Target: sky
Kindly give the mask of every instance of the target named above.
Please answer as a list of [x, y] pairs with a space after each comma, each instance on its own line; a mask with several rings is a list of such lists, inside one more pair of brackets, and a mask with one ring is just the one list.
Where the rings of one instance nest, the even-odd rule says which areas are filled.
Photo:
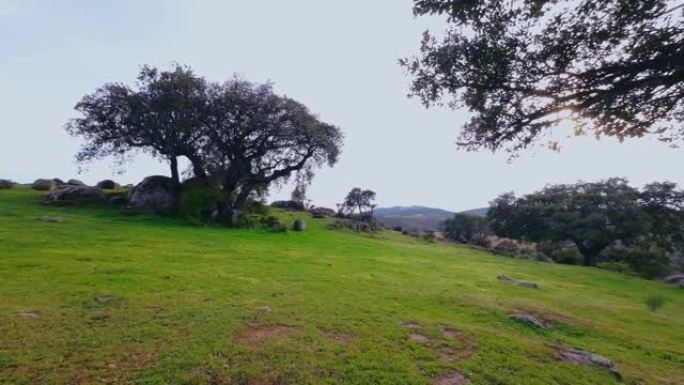
[[[614, 176], [626, 177], [635, 185], [667, 180], [684, 185], [684, 175], [680, 167], [684, 149], [673, 149], [653, 139], [637, 139], [620, 143], [614, 140], [585, 137], [566, 137], [571, 127], [562, 125], [553, 134], [563, 139], [560, 153], [541, 148], [525, 152], [511, 163], [506, 153], [466, 152], [455, 146], [461, 125], [470, 118], [468, 110], [426, 109], [415, 99], [407, 98], [410, 79], [396, 60], [416, 54], [423, 30], [441, 31], [445, 25], [441, 18], [415, 18], [411, 12], [412, 0], [253, 0], [161, 0], [75, 1], [0, 0], [0, 177], [26, 183], [44, 177], [75, 178], [91, 183], [110, 177], [123, 184], [140, 182], [146, 175], [168, 175], [167, 165], [142, 155], [127, 165], [125, 174], [116, 174], [109, 161], [96, 162], [81, 174], [73, 159], [81, 142], [64, 131], [64, 123], [77, 116], [73, 108], [80, 98], [107, 82], [133, 83], [141, 65], [149, 64], [169, 69], [172, 61], [187, 65], [209, 80], [222, 81], [236, 74], [256, 82], [273, 81], [277, 92], [303, 102], [324, 121], [340, 126], [346, 137], [341, 161], [333, 168], [320, 169], [307, 194], [315, 205], [334, 207], [353, 186], [375, 190], [379, 206], [422, 205], [457, 211], [486, 206], [495, 196], [510, 190], [522, 195], [540, 189], [546, 184], [599, 180]], [[288, 198], [291, 186], [271, 193], [271, 199]]]

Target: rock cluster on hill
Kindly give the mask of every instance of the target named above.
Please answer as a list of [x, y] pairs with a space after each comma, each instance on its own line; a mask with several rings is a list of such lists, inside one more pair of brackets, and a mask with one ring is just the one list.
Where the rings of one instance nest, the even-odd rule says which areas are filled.
[[16, 184], [16, 183], [10, 180], [2, 179], [0, 179], [0, 189], [8, 189], [13, 188]]
[[300, 202], [290, 200], [287, 200], [283, 201], [275, 201], [271, 203], [271, 206], [274, 207], [288, 210], [299, 211], [304, 211], [305, 209], [304, 204]]
[[101, 203], [106, 201], [106, 198], [102, 190], [98, 187], [82, 186], [65, 185], [51, 191], [45, 198], [44, 201], [46, 204], [61, 205], [73, 205], [86, 204]]

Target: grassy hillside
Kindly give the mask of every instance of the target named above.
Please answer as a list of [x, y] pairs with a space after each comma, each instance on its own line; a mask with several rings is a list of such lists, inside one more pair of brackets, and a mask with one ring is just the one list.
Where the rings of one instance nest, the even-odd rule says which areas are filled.
[[[684, 289], [594, 269], [520, 261], [453, 246], [431, 244], [390, 232], [371, 235], [325, 229], [325, 220], [309, 219], [310, 229], [303, 234], [193, 227], [177, 220], [149, 217], [125, 217], [112, 208], [57, 208], [40, 205], [40, 193], [19, 189], [0, 191], [0, 384], [458, 384], [461, 379], [445, 376], [456, 370], [469, 378], [469, 384], [567, 385], [572, 384], [684, 384]], [[589, 350], [610, 357], [623, 375], [623, 381], [597, 368], [559, 361], [554, 347], [561, 345]], [[508, 319], [510, 313], [523, 311], [555, 321], [551, 331], [540, 331]], [[498, 273], [539, 283], [540, 291], [509, 285], [495, 279]], [[643, 301], [655, 293], [667, 299], [660, 311], [650, 312]], [[60, 215], [65, 223], [50, 223], [37, 219], [45, 215]]]

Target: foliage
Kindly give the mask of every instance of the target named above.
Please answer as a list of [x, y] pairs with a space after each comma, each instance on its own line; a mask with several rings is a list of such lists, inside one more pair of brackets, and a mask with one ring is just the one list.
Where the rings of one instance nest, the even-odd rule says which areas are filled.
[[[579, 183], [571, 185], [550, 185], [538, 192], [519, 198], [510, 193], [504, 194], [493, 201], [488, 214], [492, 230], [499, 235], [530, 241], [543, 241], [560, 242], [572, 240], [583, 256], [585, 265], [596, 266], [600, 252], [619, 241], [626, 245], [639, 241], [646, 236], [651, 237], [652, 224], [660, 218], [655, 215], [655, 210], [645, 210], [641, 201], [639, 190], [628, 186], [626, 179], [613, 178], [608, 180], [594, 183]], [[666, 242], [665, 237], [659, 237], [660, 242]]]
[[563, 264], [576, 265], [582, 264], [582, 255], [575, 249], [556, 249], [549, 254], [550, 257], [554, 262]]
[[452, 219], [446, 219], [442, 225], [442, 230], [446, 238], [463, 243], [467, 243], [482, 244], [485, 238], [489, 233], [489, 229], [487, 219], [485, 218], [473, 216], [461, 213], [457, 213]]
[[272, 183], [282, 183], [296, 173], [299, 185], [307, 183], [314, 177], [314, 169], [325, 164], [332, 166], [337, 162], [342, 147], [342, 135], [339, 128], [321, 121], [302, 104], [292, 99], [274, 94], [271, 84], [256, 84], [236, 78], [222, 83], [209, 82], [193, 73], [189, 68], [177, 65], [173, 71], [163, 71], [147, 66], [141, 70], [136, 90], [119, 83], [106, 84], [91, 95], [86, 95], [75, 107], [83, 116], [72, 120], [67, 125], [67, 131], [86, 140], [76, 159], [83, 162], [108, 156], [116, 156], [121, 164], [132, 152], [143, 151], [169, 161], [177, 199], [179, 206], [181, 185], [179, 180], [178, 157], [185, 157], [192, 163], [192, 175], [222, 190], [223, 195], [220, 219], [233, 224], [249, 199], [262, 198]]
[[413, 77], [411, 92], [427, 106], [448, 102], [453, 108], [467, 107], [475, 115], [463, 128], [460, 144], [469, 149], [485, 148], [495, 150], [502, 148], [515, 152], [539, 140], [543, 134], [570, 115], [575, 123], [577, 133], [592, 131], [597, 136], [625, 138], [657, 133], [665, 140], [672, 140], [683, 135], [680, 123], [684, 114], [684, 33], [682, 5], [672, 0], [627, 1], [623, 0], [494, 0], [472, 1], [450, 0], [414, 0], [415, 15], [446, 15], [448, 26], [441, 39], [428, 31], [424, 33], [419, 56], [399, 61]]
[[422, 234], [421, 238], [427, 242], [433, 243], [436, 241], [436, 237], [434, 233], [435, 232], [427, 232]]
[[302, 104], [292, 99], [274, 94], [271, 84], [257, 84], [236, 78], [221, 84], [210, 84], [205, 113], [209, 121], [205, 123], [206, 138], [201, 150], [205, 168], [212, 181], [223, 188], [226, 206], [224, 216], [227, 220], [238, 215], [253, 193], [274, 183], [282, 183], [296, 173], [299, 182], [312, 180], [314, 168], [327, 164], [332, 167], [337, 161], [341, 150], [342, 136], [339, 128], [321, 121]]
[[371, 212], [376, 206], [374, 202], [377, 194], [371, 190], [364, 190], [355, 186], [347, 195], [343, 203], [339, 205], [341, 212], [348, 215], [356, 213], [361, 216], [362, 215]]
[[660, 309], [664, 305], [665, 301], [665, 297], [659, 294], [653, 294], [655, 295], [651, 295], [646, 299], [645, 303], [650, 310], [652, 311], [656, 311]]
[[652, 243], [639, 242], [631, 246], [616, 245], [609, 247], [601, 253], [601, 259], [610, 262], [621, 262], [628, 266], [630, 270], [635, 272], [641, 276], [647, 278], [655, 278], [666, 274], [669, 270], [669, 264], [668, 251], [660, 248]]

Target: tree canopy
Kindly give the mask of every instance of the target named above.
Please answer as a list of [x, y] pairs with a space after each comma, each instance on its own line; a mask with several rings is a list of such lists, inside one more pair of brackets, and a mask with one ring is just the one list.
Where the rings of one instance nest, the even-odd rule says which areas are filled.
[[340, 128], [322, 121], [298, 101], [274, 93], [271, 84], [255, 84], [236, 77], [223, 83], [209, 82], [193, 73], [191, 69], [178, 65], [172, 71], [163, 71], [146, 66], [141, 69], [136, 89], [119, 83], [106, 84], [91, 95], [86, 95], [75, 107], [83, 116], [72, 120], [66, 126], [68, 133], [84, 138], [85, 142], [76, 159], [83, 162], [114, 155], [121, 162], [138, 150], [168, 160], [174, 185], [180, 190], [178, 159], [185, 156], [190, 162], [194, 176], [221, 189], [224, 194], [222, 217], [234, 221], [251, 195], [265, 192], [271, 184], [282, 182], [296, 174], [299, 185], [310, 182], [316, 168], [325, 164], [333, 166], [339, 158], [343, 137]]
[[348, 214], [353, 214], [358, 211], [359, 216], [365, 214], [371, 211], [375, 208], [375, 203], [376, 193], [371, 190], [365, 190], [355, 186], [347, 195], [344, 201], [340, 206], [341, 211]]
[[684, 230], [684, 193], [671, 183], [648, 185], [641, 191], [628, 185], [625, 179], [613, 178], [608, 180], [594, 183], [580, 183], [569, 185], [550, 185], [538, 192], [517, 198], [511, 193], [503, 194], [492, 202], [487, 215], [492, 230], [498, 235], [535, 242], [543, 241], [562, 242], [571, 239], [583, 255], [585, 265], [594, 266], [598, 262], [601, 252], [612, 246], [637, 247], [642, 250], [655, 246], [667, 253], [681, 251], [681, 235]]
[[414, 14], [419, 15], [445, 15], [448, 26], [442, 37], [425, 31], [418, 56], [399, 61], [413, 77], [411, 94], [420, 98], [426, 106], [445, 103], [454, 108], [466, 107], [474, 114], [462, 131], [459, 144], [468, 149], [505, 149], [514, 153], [540, 141], [549, 129], [571, 116], [577, 133], [591, 132], [597, 136], [609, 136], [621, 139], [654, 134], [669, 142], [681, 138], [684, 113], [684, 4], [670, 0], [414, 0]]

